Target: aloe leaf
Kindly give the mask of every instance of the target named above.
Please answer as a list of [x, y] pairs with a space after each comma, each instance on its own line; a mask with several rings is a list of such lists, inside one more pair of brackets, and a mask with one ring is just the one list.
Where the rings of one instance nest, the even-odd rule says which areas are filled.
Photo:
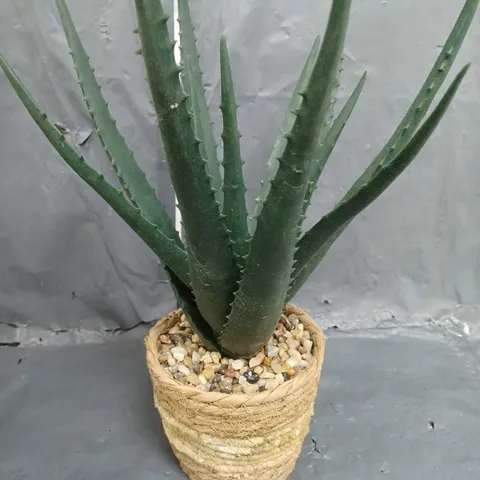
[[107, 202], [118, 215], [137, 233], [159, 258], [161, 262], [169, 266], [175, 273], [181, 281], [188, 285], [189, 281], [187, 257], [185, 251], [181, 248], [158, 228], [142, 216], [141, 212], [124, 197], [122, 192], [108, 183], [103, 176], [88, 165], [85, 161], [66, 141], [64, 137], [47, 118], [46, 114], [42, 111], [3, 56], [0, 54], [0, 65], [10, 83], [32, 118], [57, 152], [70, 167]]
[[263, 201], [267, 197], [270, 187], [270, 182], [277, 172], [279, 163], [278, 159], [282, 154], [285, 149], [287, 140], [285, 134], [291, 131], [296, 120], [296, 112], [302, 103], [302, 96], [298, 94], [306, 89], [307, 83], [310, 78], [319, 54], [321, 46], [321, 38], [317, 36], [305, 63], [298, 81], [293, 92], [289, 103], [278, 135], [267, 163], [263, 180], [261, 181], [261, 185], [259, 197], [255, 201], [255, 208], [253, 214], [248, 216], [247, 221], [250, 234], [253, 235], [256, 227], [256, 219], [262, 209]]
[[342, 199], [335, 208], [312, 227], [302, 238], [298, 243], [298, 249], [295, 256], [296, 262], [293, 280], [287, 296], [287, 302], [295, 295], [319, 263], [333, 242], [343, 231], [353, 219], [383, 193], [417, 156], [432, 134], [447, 110], [470, 66], [466, 65], [457, 75], [437, 106], [425, 121], [402, 151], [388, 164], [379, 166], [373, 177], [365, 181], [351, 197]]
[[163, 205], [158, 199], [155, 192], [148, 182], [144, 173], [135, 161], [132, 151], [128, 147], [124, 138], [120, 133], [111, 115], [107, 104], [103, 97], [87, 55], [73, 23], [65, 0], [55, 0], [65, 33], [84, 98], [96, 128], [97, 133], [107, 154], [117, 176], [128, 197], [134, 205], [138, 207], [146, 219], [160, 228], [168, 237], [173, 239], [180, 247], [182, 244], [172, 220], [166, 211]]
[[199, 61], [199, 55], [197, 49], [194, 29], [189, 7], [188, 0], [178, 0], [178, 21], [180, 29], [180, 47], [181, 59], [184, 69], [188, 63], [192, 73], [188, 79], [186, 75], [182, 77], [185, 91], [191, 96], [194, 89], [196, 92], [197, 101], [195, 113], [199, 120], [198, 128], [196, 133], [198, 138], [202, 141], [200, 146], [203, 156], [207, 162], [209, 172], [211, 176], [211, 184], [214, 189], [217, 202], [222, 206], [223, 200], [222, 183], [217, 152], [217, 146], [213, 135], [212, 122], [206, 100], [203, 82], [203, 76]]
[[215, 351], [219, 351], [220, 348], [216, 342], [214, 332], [208, 323], [203, 317], [199, 311], [192, 291], [174, 274], [172, 270], [165, 266], [165, 270], [178, 304], [182, 311], [188, 319], [190, 325], [194, 331], [201, 339], [205, 348]]
[[338, 0], [332, 5], [324, 41], [309, 76], [305, 78], [306, 87], [296, 93], [300, 98], [299, 106], [293, 114], [296, 119], [290, 131], [285, 133], [285, 147], [278, 157], [278, 170], [272, 179], [268, 195], [257, 217], [257, 224], [250, 246], [250, 250], [228, 320], [220, 340], [222, 347], [240, 356], [253, 354], [267, 342], [278, 323], [287, 292], [294, 259], [295, 246], [298, 238], [298, 225], [309, 175], [312, 157], [316, 147], [319, 131], [322, 126], [328, 109], [345, 40], [351, 4], [351, 0]]
[[322, 142], [317, 145], [317, 149], [314, 155], [314, 159], [309, 178], [306, 192], [302, 209], [302, 217], [306, 214], [307, 209], [310, 204], [312, 196], [316, 188], [322, 172], [347, 122], [358, 100], [366, 80], [366, 71], [360, 79], [352, 93], [329, 129]]
[[405, 146], [412, 137], [423, 119], [449, 72], [457, 55], [475, 14], [480, 0], [467, 0], [451, 32], [421, 89], [402, 120], [388, 141], [369, 166], [353, 185], [347, 193], [347, 198], [354, 194], [375, 172], [378, 167], [389, 163]]
[[227, 45], [225, 39], [222, 35], [220, 43], [221, 87], [221, 103], [220, 108], [222, 112], [223, 124], [223, 131], [222, 136], [224, 147], [223, 163], [224, 173], [223, 189], [224, 193], [224, 201], [223, 212], [226, 217], [226, 222], [232, 247], [240, 267], [243, 267], [249, 246], [248, 241], [250, 237], [247, 225], [247, 211], [245, 199], [245, 186], [243, 174], [243, 163], [240, 148], [240, 135], [237, 122], [237, 107]]
[[202, 315], [218, 335], [226, 321], [236, 284], [238, 271], [224, 222], [212, 190], [212, 179], [200, 150], [201, 140], [195, 136], [195, 113], [187, 109], [187, 95], [182, 89], [179, 76], [180, 68], [176, 65], [173, 53], [173, 43], [169, 37], [167, 24], [168, 18], [165, 14], [161, 3], [157, 0], [135, 0], [139, 33], [142, 45], [142, 52], [147, 72], [147, 78], [158, 118], [171, 179], [177, 198], [183, 221], [183, 230], [188, 256], [191, 283], [198, 307]]

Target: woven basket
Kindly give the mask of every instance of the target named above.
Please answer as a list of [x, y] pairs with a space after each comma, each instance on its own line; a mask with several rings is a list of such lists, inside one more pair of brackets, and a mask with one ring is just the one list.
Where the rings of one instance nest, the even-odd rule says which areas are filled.
[[314, 343], [313, 362], [309, 367], [273, 390], [252, 394], [226, 394], [215, 392], [204, 392], [192, 387], [183, 385], [174, 379], [159, 363], [158, 342], [159, 336], [167, 331], [180, 320], [182, 311], [176, 310], [159, 320], [146, 337], [147, 363], [154, 392], [154, 403], [160, 414], [165, 433], [182, 469], [191, 480], [285, 480], [294, 468], [305, 437], [308, 432], [321, 372], [326, 338], [305, 310], [286, 305], [285, 314], [296, 314], [309, 332]]

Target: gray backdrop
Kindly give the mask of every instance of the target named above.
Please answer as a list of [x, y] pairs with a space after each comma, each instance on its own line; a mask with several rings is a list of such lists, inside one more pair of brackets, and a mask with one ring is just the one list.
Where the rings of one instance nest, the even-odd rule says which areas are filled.
[[[456, 73], [467, 60], [473, 64], [446, 117], [417, 160], [380, 198], [350, 225], [298, 296], [295, 303], [310, 308], [322, 327], [339, 326], [329, 345], [330, 361], [324, 382], [326, 390], [325, 428], [336, 436], [337, 462], [327, 478], [372, 478], [392, 471], [381, 455], [359, 467], [365, 432], [382, 453], [385, 444], [365, 410], [346, 414], [345, 424], [334, 423], [342, 408], [368, 404], [386, 424], [393, 419], [387, 405], [406, 397], [397, 404], [421, 423], [421, 436], [428, 430], [428, 400], [414, 392], [424, 392], [422, 381], [429, 377], [441, 415], [455, 415], [454, 465], [465, 464], [467, 474], [480, 471], [475, 452], [464, 453], [465, 432], [459, 418], [478, 423], [480, 416], [473, 392], [470, 405], [467, 391], [477, 391], [480, 278], [480, 168], [478, 152], [480, 148], [480, 17], [478, 13], [454, 67]], [[173, 297], [153, 254], [106, 204], [65, 166], [33, 123], [5, 79], [0, 74], [0, 344], [20, 344], [17, 353], [5, 353], [6, 370], [0, 376], [0, 399], [5, 407], [0, 420], [9, 418], [0, 452], [36, 451], [41, 443], [26, 444], [26, 437], [15, 437], [40, 417], [26, 415], [26, 405], [47, 405], [56, 390], [65, 396], [70, 375], [54, 371], [55, 364], [65, 361], [80, 379], [98, 366], [104, 381], [128, 382], [128, 371], [146, 381], [140, 340], [109, 357], [123, 369], [123, 355], [133, 348], [138, 359], [120, 375], [102, 367], [109, 342], [94, 350], [92, 345], [55, 353], [47, 349], [22, 349], [22, 345], [97, 343], [156, 318], [174, 307]], [[365, 69], [368, 73], [367, 83], [356, 109], [320, 181], [307, 222], [308, 227], [334, 205], [386, 141], [418, 91], [460, 11], [464, 0], [354, 0], [338, 106], [342, 105]], [[263, 169], [292, 90], [316, 34], [323, 32], [330, 2], [271, 0], [191, 0], [209, 99], [219, 132], [219, 35], [225, 33], [229, 45], [237, 94], [249, 203], [256, 197]], [[69, 0], [72, 14], [119, 126], [161, 198], [173, 213], [173, 197], [144, 76], [142, 58], [138, 56], [132, 0]], [[67, 126], [71, 141], [77, 143], [91, 164], [115, 181], [84, 106], [53, 0], [3, 0], [0, 4], [0, 49], [51, 118]], [[445, 474], [445, 454], [423, 463], [432, 444], [427, 439], [417, 451], [402, 443], [392, 446], [400, 457], [418, 454], [418, 468], [395, 473], [392, 478], [430, 478], [440, 470], [450, 479], [458, 467]], [[44, 470], [24, 472], [20, 455], [8, 465], [6, 478], [84, 479], [77, 464], [60, 450], [56, 457], [67, 463], [71, 473], [58, 473], [42, 453], [36, 461]], [[89, 412], [115, 404], [118, 391], [109, 387], [111, 399], [103, 396], [94, 378], [79, 385], [103, 399], [81, 406]], [[94, 467], [84, 478], [123, 478], [106, 459], [102, 466]], [[23, 354], [42, 356], [34, 370], [15, 370]], [[384, 384], [393, 372], [400, 375], [390, 390], [375, 390], [376, 367]], [[372, 391], [356, 386], [354, 378], [360, 377], [352, 362], [373, 373], [364, 380]], [[21, 398], [27, 402], [21, 416], [10, 418]], [[307, 458], [296, 478], [311, 478]], [[352, 418], [360, 421], [356, 438], [348, 429]], [[51, 430], [50, 443], [60, 442], [63, 433]], [[357, 337], [366, 336], [383, 339], [381, 345]], [[47, 384], [40, 400], [31, 393]], [[466, 398], [456, 398], [459, 386], [463, 385]], [[336, 458], [327, 448], [321, 459]], [[341, 469], [351, 464], [356, 477]], [[448, 440], [441, 440], [438, 448], [449, 448]], [[318, 451], [308, 442], [308, 455]], [[376, 347], [383, 361], [372, 357]], [[142, 396], [141, 409], [150, 404]], [[55, 419], [62, 407], [55, 403]], [[413, 439], [402, 430], [401, 439]]]

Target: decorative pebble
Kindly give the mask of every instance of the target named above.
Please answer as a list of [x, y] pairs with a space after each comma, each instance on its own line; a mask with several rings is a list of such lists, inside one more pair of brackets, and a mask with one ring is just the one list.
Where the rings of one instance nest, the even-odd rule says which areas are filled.
[[291, 367], [295, 367], [299, 365], [299, 360], [296, 358], [289, 358], [285, 363]]
[[187, 382], [195, 386], [199, 385], [200, 383], [200, 381], [198, 376], [194, 374], [191, 374], [187, 376], [186, 375], [185, 379]]
[[174, 346], [170, 351], [174, 359], [175, 359], [178, 361], [183, 361], [184, 359], [187, 355], [187, 351], [183, 347], [179, 346]]
[[246, 378], [247, 382], [251, 384], [254, 384], [258, 382], [260, 378], [259, 374], [252, 370], [248, 370], [244, 375], [244, 378]]
[[259, 388], [258, 384], [252, 384], [246, 383], [248, 384], [243, 385], [243, 392], [247, 394], [251, 394], [255, 393], [259, 391]]
[[241, 369], [245, 366], [245, 360], [241, 359], [239, 359], [232, 362], [232, 368], [237, 371]]
[[265, 356], [262, 352], [262, 356], [257, 356], [249, 360], [249, 367], [252, 368], [258, 367], [258, 366], [262, 365]]
[[288, 349], [297, 349], [299, 345], [299, 342], [296, 340], [292, 338], [288, 338], [286, 341], [286, 343], [288, 347]]
[[288, 321], [295, 327], [297, 327], [299, 325], [299, 321], [298, 317], [294, 314], [292, 314], [288, 316]]
[[290, 358], [294, 358], [298, 360], [299, 362], [302, 358], [302, 356], [298, 350], [291, 348], [288, 351], [288, 356], [289, 354]]
[[200, 363], [201, 359], [201, 356], [199, 352], [198, 351], [194, 351], [193, 353], [192, 351], [192, 363], [195, 364]]
[[267, 356], [270, 358], [276, 357], [278, 355], [279, 351], [279, 347], [271, 345], [270, 344], [267, 348]]
[[232, 393], [243, 393], [243, 389], [242, 385], [236, 384], [238, 385], [233, 385], [232, 389]]
[[183, 344], [185, 339], [182, 335], [178, 334], [171, 334], [170, 337], [171, 341], [175, 344], [177, 345], [179, 344]]
[[211, 356], [213, 363], [217, 364], [221, 364], [220, 363], [221, 356], [219, 352], [211, 352]]
[[272, 362], [271, 368], [275, 374], [281, 374], [284, 370], [284, 368], [280, 363], [276, 362]]
[[160, 336], [158, 346], [160, 364], [180, 383], [192, 386], [205, 392], [221, 392], [225, 394], [238, 393], [252, 394], [276, 388], [300, 372], [308, 368], [313, 358], [313, 345], [312, 336], [300, 321], [296, 315], [287, 316], [283, 314], [272, 336], [264, 347], [251, 359], [234, 359], [223, 357], [218, 351], [206, 351], [199, 336], [194, 333], [185, 317], [176, 325], [169, 329], [168, 333]]
[[266, 381], [265, 388], [267, 390], [272, 390], [280, 385], [276, 379], [270, 379]]
[[205, 364], [213, 363], [213, 361], [212, 356], [210, 352], [207, 352], [202, 356], [201, 361]]
[[206, 380], [208, 381], [212, 379], [215, 374], [214, 370], [210, 367], [206, 367], [203, 371], [202, 373]]
[[178, 366], [178, 372], [186, 376], [190, 375], [191, 373], [190, 369], [186, 366], [182, 364], [181, 364], [179, 365]]

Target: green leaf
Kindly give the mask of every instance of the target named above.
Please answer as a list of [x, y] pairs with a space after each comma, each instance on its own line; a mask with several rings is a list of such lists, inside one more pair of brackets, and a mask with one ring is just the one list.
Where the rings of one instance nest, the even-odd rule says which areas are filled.
[[184, 283], [174, 274], [172, 270], [166, 267], [165, 270], [175, 296], [180, 307], [187, 318], [193, 330], [202, 340], [204, 347], [210, 350], [219, 351], [220, 347], [216, 342], [213, 330], [203, 317], [199, 311], [192, 291], [190, 288], [186, 287]]
[[48, 120], [46, 114], [42, 112], [40, 108], [2, 55], [0, 55], [0, 65], [10, 83], [32, 118], [55, 149], [69, 166], [109, 204], [112, 208], [144, 241], [160, 259], [162, 263], [167, 264], [184, 284], [189, 285], [188, 267], [186, 253], [173, 240], [169, 238], [157, 227], [144, 218], [139, 210], [134, 206], [123, 196], [122, 192], [115, 188], [106, 181], [102, 175], [89, 166], [81, 156], [68, 144], [63, 136]]
[[255, 201], [256, 205], [253, 215], [247, 217], [249, 233], [253, 236], [256, 226], [256, 219], [262, 208], [263, 202], [267, 197], [270, 187], [271, 178], [273, 179], [278, 169], [279, 164], [278, 159], [284, 152], [287, 140], [285, 136], [287, 132], [291, 131], [296, 120], [296, 112], [300, 107], [302, 103], [302, 96], [298, 94], [306, 89], [307, 83], [311, 76], [313, 70], [317, 61], [321, 46], [321, 41], [319, 36], [317, 36], [312, 47], [288, 105], [279, 134], [274, 145], [266, 167], [264, 178], [261, 182], [260, 195]]
[[221, 87], [221, 103], [220, 108], [222, 112], [223, 124], [223, 131], [222, 136], [224, 147], [223, 165], [224, 171], [224, 180], [223, 184], [224, 198], [223, 212], [226, 217], [226, 222], [233, 251], [237, 258], [237, 262], [242, 268], [249, 248], [248, 240], [250, 238], [247, 225], [247, 211], [245, 199], [245, 186], [242, 168], [244, 163], [241, 156], [240, 145], [240, 134], [238, 130], [236, 111], [237, 107], [227, 46], [225, 39], [222, 35], [220, 43]]
[[353, 195], [375, 172], [378, 167], [389, 163], [405, 146], [410, 140], [428, 111], [431, 104], [448, 74], [461, 46], [478, 7], [479, 0], [467, 0], [451, 32], [425, 82], [404, 117], [391, 137], [369, 166], [353, 185], [347, 193], [347, 198]]
[[200, 146], [202, 152], [202, 156], [206, 159], [213, 189], [214, 189], [217, 202], [222, 206], [223, 200], [222, 183], [217, 152], [217, 146], [213, 135], [212, 122], [206, 100], [203, 82], [203, 77], [199, 61], [199, 55], [197, 50], [194, 29], [189, 7], [188, 0], [178, 0], [178, 21], [180, 29], [180, 46], [181, 60], [185, 69], [188, 63], [192, 75], [182, 77], [184, 90], [192, 97], [194, 89], [197, 100], [194, 110], [197, 117], [199, 125], [196, 131], [197, 136], [202, 142]]
[[389, 164], [380, 166], [372, 177], [359, 187], [355, 194], [348, 198], [344, 198], [331, 212], [326, 215], [305, 234], [298, 244], [298, 249], [296, 253], [296, 268], [294, 274], [294, 278], [287, 297], [287, 301], [293, 297], [319, 263], [333, 242], [353, 219], [383, 193], [417, 156], [432, 134], [447, 110], [469, 67], [467, 64], [458, 74], [434, 110], [405, 147]]
[[168, 36], [167, 19], [159, 0], [135, 0], [139, 32], [148, 80], [162, 136], [171, 179], [177, 198], [183, 221], [183, 229], [188, 256], [191, 283], [198, 307], [202, 315], [217, 334], [221, 331], [228, 315], [237, 279], [238, 271], [225, 226], [212, 190], [212, 180], [206, 168], [206, 162], [201, 153], [201, 140], [195, 136], [195, 112], [189, 112], [186, 105], [187, 97], [180, 84], [179, 73], [173, 54], [173, 43]]
[[310, 173], [307, 190], [304, 201], [301, 215], [305, 215], [313, 194], [317, 186], [318, 181], [329, 158], [356, 104], [365, 83], [366, 77], [366, 71], [360, 79], [357, 85], [337, 117], [328, 131], [322, 142], [317, 145], [317, 149], [314, 155], [314, 161]]
[[87, 55], [73, 23], [68, 9], [65, 0], [56, 0], [57, 6], [76, 70], [84, 98], [96, 128], [97, 133], [118, 177], [121, 184], [132, 203], [140, 209], [143, 215], [147, 220], [160, 228], [166, 236], [174, 240], [178, 245], [183, 247], [172, 220], [147, 180], [144, 173], [136, 162], [132, 153], [118, 129], [115, 122], [111, 116], [108, 106], [103, 97]]
[[296, 94], [301, 98], [298, 109], [292, 113], [296, 117], [292, 129], [285, 136], [285, 148], [278, 158], [279, 165], [262, 209], [258, 214], [256, 230], [251, 241], [250, 251], [228, 320], [220, 340], [221, 347], [239, 356], [252, 355], [267, 342], [279, 321], [288, 287], [293, 265], [295, 248], [298, 237], [298, 226], [313, 156], [330, 101], [343, 48], [348, 24], [351, 0], [337, 0], [332, 7], [324, 40], [320, 52], [306, 81], [306, 86]]

